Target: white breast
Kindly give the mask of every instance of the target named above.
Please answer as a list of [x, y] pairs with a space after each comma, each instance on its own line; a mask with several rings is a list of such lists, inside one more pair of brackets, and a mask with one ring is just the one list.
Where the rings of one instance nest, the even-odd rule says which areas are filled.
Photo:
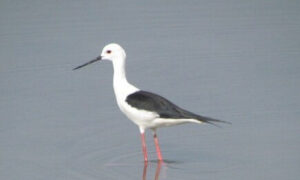
[[127, 82], [122, 83], [118, 82], [120, 83], [114, 84], [114, 89], [117, 103], [121, 111], [131, 120], [137, 125], [140, 127], [142, 127], [146, 128], [151, 126], [154, 119], [158, 117], [159, 115], [153, 112], [151, 112], [143, 110], [138, 109], [129, 105], [126, 101], [127, 96], [137, 91], [139, 91], [140, 90]]

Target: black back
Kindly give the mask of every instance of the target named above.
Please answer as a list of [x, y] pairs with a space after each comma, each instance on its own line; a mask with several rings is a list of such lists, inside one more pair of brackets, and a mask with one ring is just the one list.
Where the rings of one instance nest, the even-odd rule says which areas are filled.
[[193, 113], [183, 109], [174, 104], [165, 98], [156, 94], [150, 92], [144, 91], [138, 91], [132, 94], [131, 94], [126, 98], [126, 102], [133, 107], [137, 108], [137, 109], [155, 112], [162, 118], [183, 119], [196, 119], [202, 122], [212, 123], [213, 122], [226, 122], [202, 116]]

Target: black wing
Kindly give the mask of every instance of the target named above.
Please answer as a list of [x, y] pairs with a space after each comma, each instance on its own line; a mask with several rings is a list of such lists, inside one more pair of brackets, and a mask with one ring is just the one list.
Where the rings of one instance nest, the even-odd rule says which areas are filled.
[[133, 107], [143, 110], [155, 112], [162, 118], [183, 119], [196, 119], [202, 122], [213, 124], [213, 122], [221, 122], [226, 123], [228, 122], [198, 115], [183, 109], [179, 107], [163, 97], [153, 93], [145, 91], [138, 91], [132, 94], [131, 94], [126, 98], [126, 102]]

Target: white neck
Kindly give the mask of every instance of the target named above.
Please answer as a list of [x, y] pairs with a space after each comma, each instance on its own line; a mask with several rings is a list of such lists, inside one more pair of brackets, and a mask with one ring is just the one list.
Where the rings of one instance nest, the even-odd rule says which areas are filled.
[[125, 59], [119, 58], [120, 59], [115, 59], [113, 62], [114, 74], [113, 78], [113, 82], [114, 86], [118, 85], [120, 83], [126, 83], [126, 82], [128, 83], [126, 78], [125, 63]]
[[120, 57], [113, 60], [113, 66], [114, 70], [113, 83], [114, 90], [117, 100], [117, 101], [126, 99], [127, 95], [128, 95], [138, 90], [139, 89], [135, 87], [129, 83], [128, 82], [126, 78], [125, 63], [125, 58], [121, 57]]

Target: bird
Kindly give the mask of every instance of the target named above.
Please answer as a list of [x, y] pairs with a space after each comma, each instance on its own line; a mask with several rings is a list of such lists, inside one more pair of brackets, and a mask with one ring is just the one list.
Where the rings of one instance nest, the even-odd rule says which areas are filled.
[[171, 126], [186, 123], [198, 123], [196, 124], [207, 123], [217, 125], [214, 123], [229, 123], [229, 122], [208, 117], [196, 114], [180, 107], [176, 105], [167, 99], [157, 94], [147, 91], [139, 89], [127, 81], [125, 65], [126, 65], [126, 54], [124, 49], [118, 44], [114, 43], [110, 43], [103, 48], [101, 55], [90, 61], [72, 69], [76, 70], [98, 61], [112, 61], [114, 71], [113, 76], [113, 87], [118, 107], [127, 117], [129, 119], [138, 126], [140, 132], [142, 144], [142, 149], [144, 157], [144, 162], [148, 162], [148, 157], [145, 138], [145, 131], [150, 128], [153, 132], [153, 135], [158, 161], [163, 161], [163, 159], [157, 135], [157, 129], [163, 127]]

